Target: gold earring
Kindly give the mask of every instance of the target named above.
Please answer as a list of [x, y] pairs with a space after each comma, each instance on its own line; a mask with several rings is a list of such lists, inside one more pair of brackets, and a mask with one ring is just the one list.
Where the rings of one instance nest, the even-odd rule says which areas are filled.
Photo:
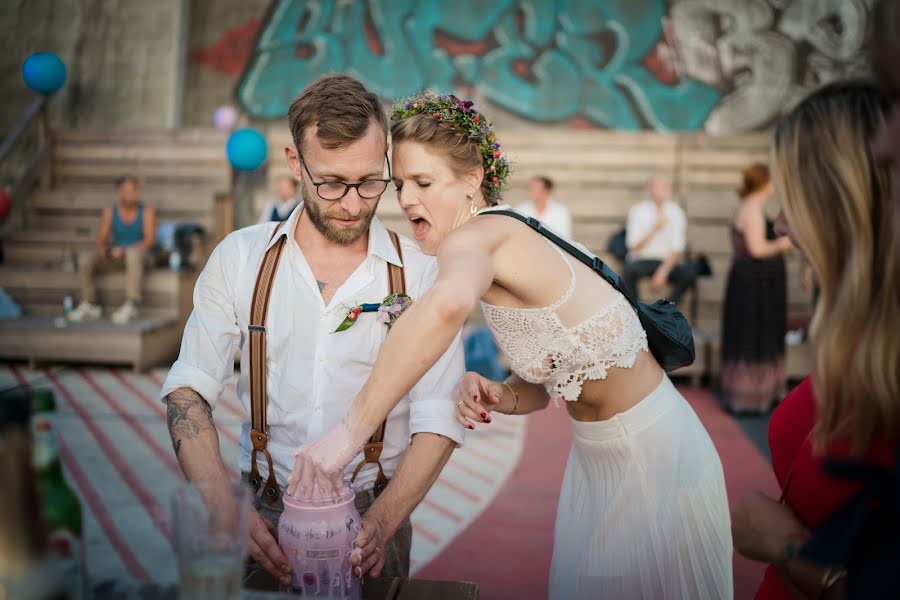
[[475, 204], [472, 200], [475, 194], [471, 193], [466, 193], [466, 197], [470, 202], [470, 215], [473, 216], [476, 214], [478, 209], [476, 208]]

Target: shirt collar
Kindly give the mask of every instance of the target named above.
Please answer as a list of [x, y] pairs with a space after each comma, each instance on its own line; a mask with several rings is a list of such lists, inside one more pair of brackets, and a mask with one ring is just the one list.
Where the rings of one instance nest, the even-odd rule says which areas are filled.
[[[376, 256], [399, 267], [404, 266], [391, 240], [387, 229], [381, 222], [378, 217], [374, 216], [370, 225], [368, 236], [368, 254]], [[278, 241], [280, 237], [289, 235], [293, 238], [304, 204], [301, 200], [288, 219], [278, 226], [277, 232], [267, 244], [266, 251]]]

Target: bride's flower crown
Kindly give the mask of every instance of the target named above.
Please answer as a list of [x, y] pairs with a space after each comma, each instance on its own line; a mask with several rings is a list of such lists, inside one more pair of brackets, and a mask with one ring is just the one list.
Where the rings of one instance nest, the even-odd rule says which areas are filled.
[[490, 204], [496, 204], [500, 198], [500, 193], [507, 183], [509, 176], [509, 164], [497, 141], [491, 124], [486, 117], [474, 109], [472, 101], [463, 101], [453, 95], [437, 95], [431, 92], [425, 92], [418, 96], [397, 101], [393, 106], [392, 119], [397, 121], [421, 114], [428, 115], [440, 121], [449, 123], [461, 130], [476, 145], [481, 156], [485, 174], [483, 187], [486, 192], [486, 201]]

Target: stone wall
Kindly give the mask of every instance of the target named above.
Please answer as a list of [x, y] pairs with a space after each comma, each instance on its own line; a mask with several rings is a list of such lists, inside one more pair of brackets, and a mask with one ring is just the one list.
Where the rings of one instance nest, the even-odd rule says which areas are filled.
[[67, 83], [51, 104], [51, 122], [55, 126], [97, 128], [175, 127], [181, 124], [182, 92], [189, 7], [187, 0], [6, 0], [0, 14], [0, 79], [5, 99], [0, 105], [0, 131], [8, 131], [34, 96], [21, 79], [21, 63], [31, 52], [43, 50], [57, 53], [68, 66]]

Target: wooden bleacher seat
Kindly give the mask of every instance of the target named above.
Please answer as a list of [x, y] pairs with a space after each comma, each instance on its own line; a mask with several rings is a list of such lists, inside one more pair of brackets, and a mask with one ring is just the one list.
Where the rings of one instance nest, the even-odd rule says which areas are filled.
[[[209, 128], [171, 131], [91, 131], [69, 130], [56, 132], [51, 165], [55, 186], [47, 191], [36, 190], [26, 201], [23, 227], [4, 236], [4, 261], [0, 268], [0, 284], [25, 311], [24, 318], [0, 321], [0, 359], [24, 358], [33, 362], [54, 361], [129, 364], [139, 371], [172, 359], [178, 350], [183, 327], [192, 307], [191, 295], [196, 277], [213, 245], [232, 230], [230, 171], [224, 153], [226, 134]], [[98, 298], [106, 316], [102, 321], [76, 324], [62, 321], [64, 296], [80, 300], [78, 273], [64, 270], [68, 256], [93, 248], [102, 209], [115, 203], [116, 194], [115, 180], [126, 174], [138, 177], [143, 201], [157, 207], [159, 222], [196, 223], [206, 231], [204, 247], [192, 255], [198, 270], [174, 272], [164, 268], [146, 270], [140, 319], [122, 327], [111, 324], [107, 316], [124, 301], [124, 273], [96, 275]]]

